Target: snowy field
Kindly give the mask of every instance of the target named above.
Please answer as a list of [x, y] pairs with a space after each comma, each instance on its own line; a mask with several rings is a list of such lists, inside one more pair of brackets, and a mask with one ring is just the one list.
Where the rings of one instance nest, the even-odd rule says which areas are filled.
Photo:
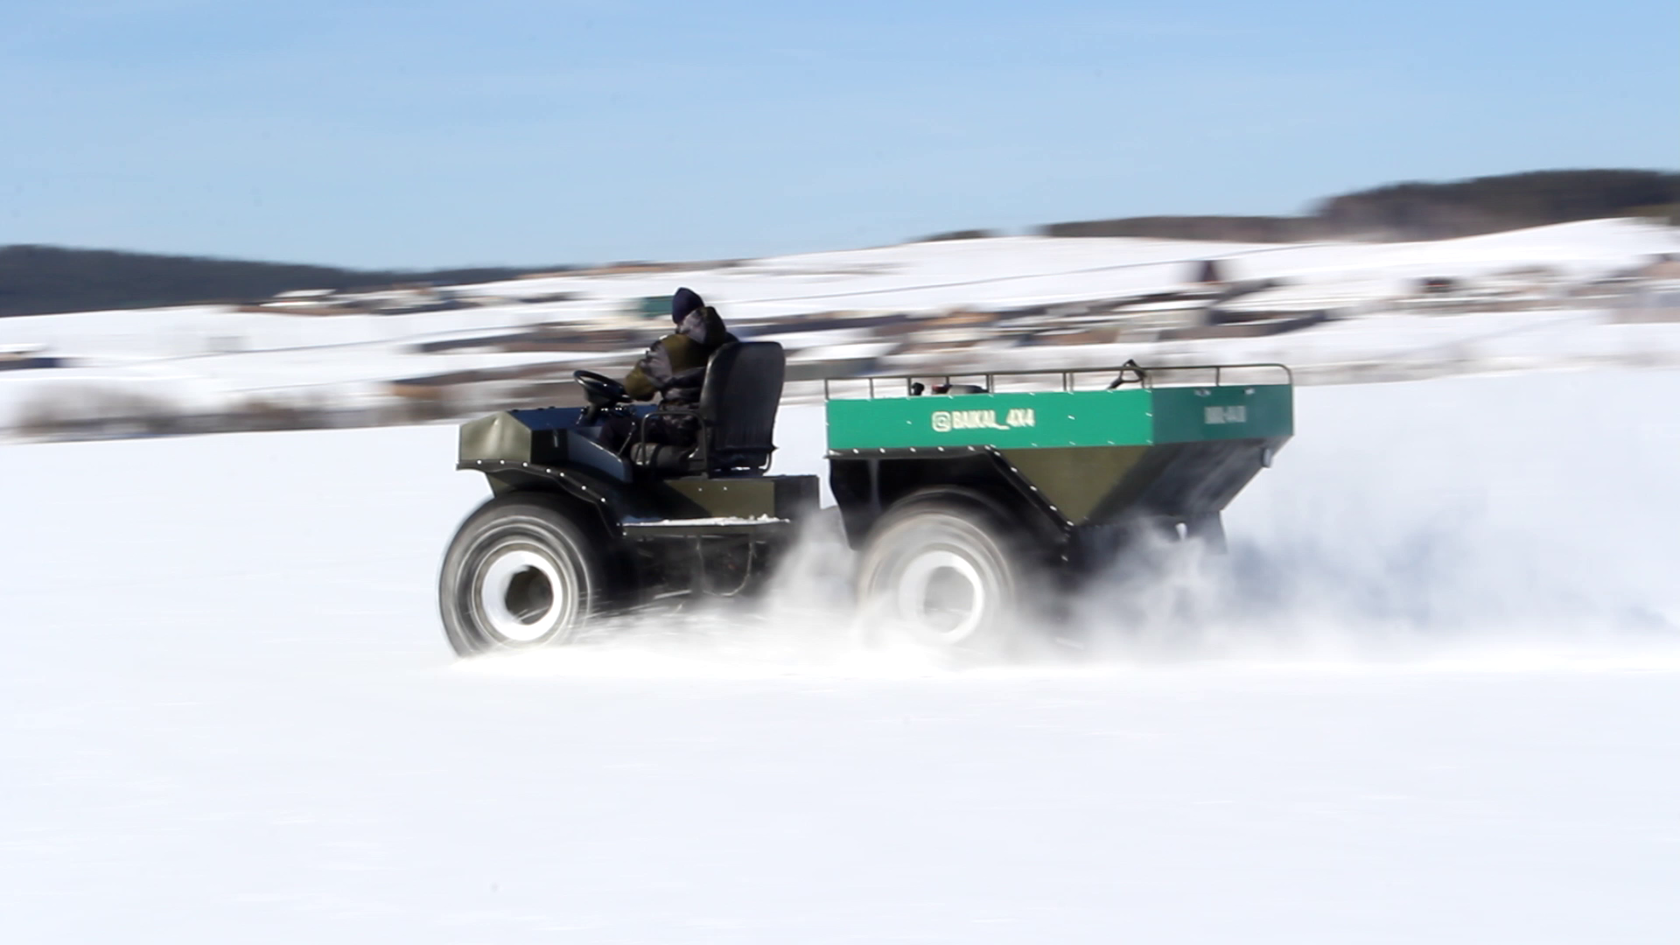
[[[480, 476], [454, 472], [452, 426], [0, 447], [7, 533], [0, 587], [11, 650], [0, 672], [0, 940], [11, 942], [1336, 942], [1659, 942], [1680, 940], [1680, 734], [1679, 371], [1535, 374], [1299, 391], [1296, 439], [1227, 513], [1233, 554], [1217, 562], [1183, 554], [1132, 566], [1084, 602], [1081, 643], [1023, 665], [963, 672], [849, 645], [844, 619], [820, 606], [841, 579], [820, 553], [766, 614], [691, 618], [678, 628], [628, 627], [620, 638], [524, 657], [454, 662], [435, 617], [435, 572], [453, 527], [485, 494]], [[784, 413], [782, 471], [817, 470], [817, 413]]]

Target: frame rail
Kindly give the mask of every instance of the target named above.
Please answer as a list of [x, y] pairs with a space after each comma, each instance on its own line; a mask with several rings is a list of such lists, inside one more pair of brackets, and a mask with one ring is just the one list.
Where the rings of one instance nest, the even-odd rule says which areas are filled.
[[[948, 387], [956, 381], [983, 379], [982, 393], [998, 393], [997, 378], [1057, 377], [1060, 391], [1075, 391], [1078, 378], [1099, 375], [1112, 376], [1113, 380], [1105, 389], [1112, 390], [1134, 383], [1141, 388], [1231, 386], [1254, 383], [1250, 381], [1227, 381], [1230, 372], [1265, 371], [1280, 371], [1286, 384], [1293, 386], [1293, 371], [1284, 364], [1275, 362], [1181, 365], [1145, 367], [1129, 362], [1117, 367], [1002, 371], [987, 371], [823, 378], [824, 401], [837, 398], [835, 384], [862, 384], [866, 392], [862, 397], [840, 399], [877, 399], [877, 384], [904, 383], [903, 396], [921, 396], [927, 386], [919, 382], [939, 380]], [[1211, 384], [1204, 379], [1209, 375], [1212, 379]]]

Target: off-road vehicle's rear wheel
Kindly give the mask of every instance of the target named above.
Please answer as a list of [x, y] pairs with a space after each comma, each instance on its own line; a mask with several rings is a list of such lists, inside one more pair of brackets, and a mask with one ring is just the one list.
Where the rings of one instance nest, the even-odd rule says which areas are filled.
[[440, 577], [440, 607], [448, 641], [457, 654], [466, 656], [497, 649], [519, 649], [566, 641], [583, 626], [602, 599], [600, 550], [590, 543], [587, 531], [574, 521], [561, 500], [537, 494], [517, 493], [494, 498], [480, 507], [462, 525], [448, 548]]
[[994, 656], [1004, 650], [1019, 626], [1026, 561], [1002, 519], [983, 503], [940, 496], [910, 496], [887, 511], [871, 531], [859, 559], [858, 594], [866, 625], [941, 650], [980, 656]]

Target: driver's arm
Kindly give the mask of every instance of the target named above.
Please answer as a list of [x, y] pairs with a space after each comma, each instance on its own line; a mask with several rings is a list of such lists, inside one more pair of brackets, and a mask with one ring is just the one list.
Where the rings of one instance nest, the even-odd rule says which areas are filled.
[[646, 401], [653, 399], [670, 381], [674, 375], [669, 352], [663, 339], [651, 346], [624, 379], [624, 387], [633, 400]]

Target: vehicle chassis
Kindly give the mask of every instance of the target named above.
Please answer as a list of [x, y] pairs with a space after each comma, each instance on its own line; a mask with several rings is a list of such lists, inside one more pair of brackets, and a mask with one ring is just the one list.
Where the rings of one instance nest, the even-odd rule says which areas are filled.
[[[968, 375], [840, 378], [824, 381], [829, 481], [847, 544], [859, 554], [856, 581], [861, 599], [898, 599], [893, 619], [952, 624], [919, 636], [941, 646], [994, 645], [1007, 634], [1004, 602], [1018, 603], [1027, 584], [1077, 580], [1101, 569], [1138, 530], [1223, 544], [1222, 511], [1293, 434], [1292, 376], [1282, 364], [1136, 368], [987, 372]], [[451, 641], [462, 654], [570, 639], [589, 618], [675, 600], [748, 594], [761, 587], [805, 524], [818, 515], [818, 477], [747, 474], [661, 475], [603, 446], [587, 407], [500, 412], [462, 425], [458, 467], [484, 473], [494, 497], [464, 524], [446, 561], [440, 596]], [[520, 573], [467, 579], [457, 548], [467, 533], [512, 505], [534, 523], [526, 535], [504, 541], [555, 586], [566, 585], [580, 598], [567, 625], [523, 638], [527, 613], [548, 620], [557, 604], [539, 594], [527, 606], [498, 608], [494, 594], [512, 594]], [[460, 629], [463, 595], [478, 594], [509, 631]], [[981, 618], [927, 616], [993, 609]]]

